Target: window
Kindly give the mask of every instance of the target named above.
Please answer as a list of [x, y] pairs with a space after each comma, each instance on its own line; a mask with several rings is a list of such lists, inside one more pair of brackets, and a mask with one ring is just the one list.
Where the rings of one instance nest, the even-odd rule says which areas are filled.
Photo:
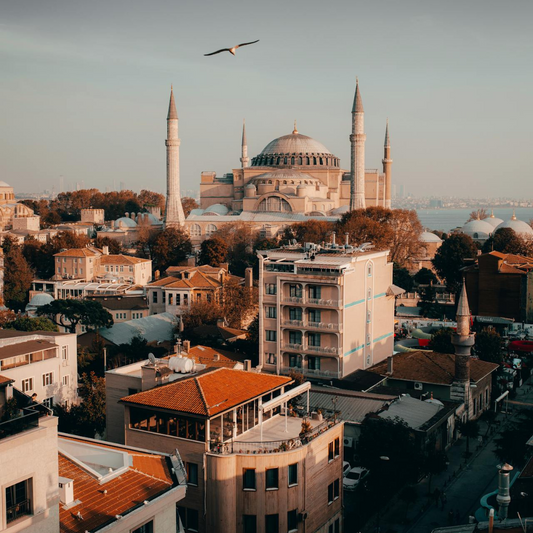
[[278, 489], [278, 485], [279, 469], [277, 468], [273, 468], [271, 469], [267, 469], [266, 472], [266, 490], [273, 490]]
[[328, 461], [331, 462], [334, 458], [334, 443], [332, 442], [330, 442], [328, 446]]
[[255, 469], [244, 469], [243, 474], [243, 490], [256, 490], [256, 484]]
[[154, 291], [152, 294], [152, 302], [155, 304], [159, 303], [158, 302], [158, 295], [157, 291]]
[[137, 528], [132, 531], [132, 533], [153, 533], [154, 529], [153, 528], [153, 522], [151, 519], [150, 521]]
[[291, 284], [289, 288], [290, 297], [302, 298], [302, 286], [298, 284]]
[[43, 374], [42, 378], [43, 382], [43, 386], [47, 386], [52, 384], [53, 382], [53, 374], [52, 372], [48, 372], [50, 373]]
[[190, 229], [190, 235], [194, 237], [198, 237], [201, 236], [201, 227], [197, 224], [193, 224]]
[[372, 292], [370, 288], [369, 288], [367, 292], [367, 299], [370, 300], [372, 295]]
[[257, 531], [257, 524], [256, 515], [243, 515], [243, 532], [246, 533], [256, 533]]
[[334, 502], [334, 490], [333, 483], [332, 483], [328, 485], [328, 505]]
[[166, 303], [166, 293], [164, 290], [162, 293], [162, 303]]
[[302, 332], [298, 331], [289, 331], [289, 343], [292, 344], [302, 344]]
[[180, 306], [181, 304], [180, 299], [181, 301], [181, 296], [180, 294], [176, 294], [176, 306]]
[[268, 341], [275, 342], [277, 338], [276, 335], [276, 331], [272, 330], [266, 330], [266, 340]]
[[368, 264], [367, 270], [367, 274], [369, 277], [372, 276], [372, 265], [370, 264]]
[[258, 206], [257, 210], [261, 212], [291, 212], [292, 210], [290, 204], [285, 199], [278, 197], [274, 196], [270, 196], [261, 201]]
[[5, 491], [6, 503], [6, 520], [7, 524], [17, 519], [22, 516], [32, 515], [31, 498], [32, 494], [32, 479], [28, 479], [11, 486], [7, 487]]
[[367, 323], [370, 323], [371, 321], [371, 310], [368, 310], [367, 313]]
[[293, 486], [298, 484], [298, 463], [293, 463], [295, 464], [290, 464], [288, 467], [288, 483], [289, 487]]
[[334, 449], [335, 457], [338, 457], [340, 454], [340, 438], [335, 438], [334, 443]]
[[277, 362], [277, 358], [275, 353], [268, 353], [266, 354], [267, 364], [270, 364], [275, 365]]
[[302, 309], [300, 308], [289, 308], [289, 318], [290, 320], [294, 320], [301, 321], [302, 319]]
[[313, 285], [309, 286], [309, 298], [314, 299], [320, 299], [321, 297], [321, 286], [316, 286]]
[[301, 368], [302, 364], [302, 359], [301, 355], [290, 354], [289, 359], [289, 366], [292, 367], [296, 367]]
[[22, 380], [22, 392], [24, 392], [25, 393], [33, 390], [33, 378], [27, 378]]
[[206, 229], [206, 235], [208, 238], [212, 236], [211, 235], [217, 231], [217, 227], [213, 224], [209, 224]]
[[279, 533], [279, 518], [278, 514], [273, 514], [269, 515], [265, 515], [265, 532], [268, 533]]
[[169, 305], [173, 305], [173, 295], [171, 292], [168, 297], [168, 301]]
[[340, 492], [340, 483], [339, 479], [336, 479], [333, 484], [334, 498], [335, 500], [339, 498]]
[[270, 318], [275, 319], [277, 315], [276, 314], [276, 307], [273, 307], [269, 306], [267, 307], [266, 308], [266, 318]]
[[290, 532], [297, 531], [298, 529], [298, 516], [297, 509], [295, 509], [287, 512], [287, 519], [288, 531]]
[[198, 464], [194, 463], [186, 463], [188, 485], [191, 485], [198, 486]]
[[336, 519], [334, 523], [330, 524], [328, 529], [328, 533], [340, 533], [340, 519]]
[[308, 356], [308, 368], [311, 370], [320, 370], [321, 366], [321, 361], [319, 357]]
[[53, 407], [53, 398], [51, 397], [47, 398], [45, 398], [42, 403], [43, 403], [43, 405], [49, 409], [52, 409]]
[[308, 336], [308, 345], [310, 346], [314, 346], [318, 347], [321, 346], [321, 334], [319, 333], [309, 333]]
[[198, 510], [178, 506], [177, 511], [182, 524], [187, 531], [198, 531], [198, 522], [199, 524], [198, 515]]
[[68, 346], [63, 346], [62, 349], [62, 359], [64, 360], [68, 360]]
[[64, 376], [63, 376], [62, 380], [62, 384], [65, 386], [68, 386], [69, 384], [69, 380], [70, 376], [68, 375]]
[[277, 288], [275, 284], [272, 284], [269, 283], [265, 284], [265, 290], [266, 294], [271, 295], [275, 295], [277, 292]]
[[309, 321], [312, 322], [317, 323], [321, 322], [321, 310], [316, 309], [313, 309], [309, 310]]

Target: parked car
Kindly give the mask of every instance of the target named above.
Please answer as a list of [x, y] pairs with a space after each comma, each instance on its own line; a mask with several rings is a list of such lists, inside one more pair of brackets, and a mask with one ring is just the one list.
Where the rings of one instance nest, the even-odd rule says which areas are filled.
[[347, 476], [346, 475], [351, 468], [351, 466], [349, 462], [345, 461], [343, 461], [343, 476]]
[[346, 474], [343, 480], [343, 486], [344, 490], [349, 491], [357, 490], [356, 489], [363, 480], [368, 476], [369, 472], [368, 470], [362, 467], [352, 467]]

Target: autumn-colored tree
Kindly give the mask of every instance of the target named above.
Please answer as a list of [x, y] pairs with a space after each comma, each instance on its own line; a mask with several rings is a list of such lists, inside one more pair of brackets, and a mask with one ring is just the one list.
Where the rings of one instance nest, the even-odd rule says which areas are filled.
[[163, 213], [165, 208], [165, 202], [166, 200], [164, 195], [156, 192], [143, 189], [140, 192], [138, 196], [138, 200], [141, 206], [145, 208], [150, 207], [158, 207], [161, 209], [161, 213]]
[[4, 300], [7, 307], [15, 311], [23, 311], [28, 301], [28, 293], [35, 275], [23, 255], [21, 248], [9, 235], [4, 237], [2, 248], [4, 252]]
[[229, 280], [224, 283], [223, 290], [223, 301], [222, 306], [223, 314], [230, 327], [242, 329], [245, 323], [248, 322], [252, 314], [254, 314], [257, 308], [258, 298], [258, 292], [256, 288], [249, 288], [233, 280]]
[[319, 244], [323, 242], [327, 242], [330, 238], [331, 234], [334, 229], [334, 224], [331, 222], [313, 219], [303, 222], [299, 222], [286, 227], [283, 232], [281, 239], [283, 244], [287, 244], [294, 240], [301, 244], [308, 242]]
[[170, 266], [175, 266], [186, 259], [192, 252], [192, 245], [187, 233], [180, 228], [170, 227], [164, 230], [155, 237], [151, 251], [153, 264], [156, 270], [164, 271]]
[[189, 217], [188, 216], [193, 209], [198, 209], [199, 205], [196, 200], [190, 197], [182, 197], [181, 200], [182, 206], [184, 213], [185, 217]]
[[488, 253], [492, 251], [500, 252], [506, 254], [522, 254], [527, 253], [527, 246], [524, 239], [511, 228], [500, 228], [484, 242], [482, 249], [483, 253]]
[[473, 220], [483, 220], [489, 217], [488, 213], [487, 213], [486, 209], [482, 208], [474, 210], [470, 213], [470, 214], [469, 218], [467, 222], [469, 222]]
[[227, 260], [226, 259], [228, 252], [228, 248], [225, 242], [217, 236], [204, 240], [201, 245], [200, 252], [198, 259], [200, 265], [208, 265], [217, 267]]
[[254, 250], [258, 251], [259, 250], [268, 250], [275, 249], [280, 247], [280, 244], [277, 239], [273, 238], [259, 238], [256, 242], [254, 246]]
[[97, 237], [94, 242], [95, 247], [101, 249], [105, 246], [107, 246], [110, 254], [121, 254], [123, 251], [122, 244], [117, 240], [106, 236], [102, 237]]
[[230, 271], [237, 276], [244, 276], [246, 268], [255, 266], [257, 259], [253, 249], [258, 237], [258, 232], [246, 224], [242, 223], [227, 224], [215, 233], [215, 236], [221, 239], [226, 243], [228, 248], [227, 259], [226, 259], [229, 264]]
[[[17, 317], [17, 314], [12, 311], [13, 310], [7, 309], [3, 309], [5, 310], [0, 310], [0, 328], [5, 329], [6, 324], [13, 322]], [[1, 303], [2, 305], [4, 304], [3, 299]]]
[[190, 307], [182, 316], [184, 330], [190, 330], [203, 325], [216, 325], [219, 319], [223, 318], [223, 311], [221, 307], [218, 303], [214, 302], [201, 301], [199, 302], [193, 302]]
[[462, 285], [462, 274], [461, 270], [470, 258], [471, 261], [477, 257], [477, 247], [471, 237], [462, 233], [457, 233], [449, 236], [438, 249], [432, 262], [439, 277], [444, 279], [449, 290], [454, 293], [458, 293]]

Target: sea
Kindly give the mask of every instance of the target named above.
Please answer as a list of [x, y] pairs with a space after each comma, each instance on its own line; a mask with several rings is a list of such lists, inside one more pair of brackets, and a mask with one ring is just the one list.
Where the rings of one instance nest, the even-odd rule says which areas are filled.
[[[448, 232], [453, 229], [464, 225], [469, 218], [471, 212], [475, 210], [474, 208], [451, 209], [445, 208], [440, 209], [416, 209], [418, 216], [423, 226], [429, 230], [438, 230]], [[521, 220], [527, 223], [533, 218], [533, 208], [516, 208], [515, 210], [517, 219]], [[494, 208], [494, 216], [506, 221], [511, 218], [513, 213], [513, 208]], [[486, 209], [487, 213], [490, 213], [490, 209]]]

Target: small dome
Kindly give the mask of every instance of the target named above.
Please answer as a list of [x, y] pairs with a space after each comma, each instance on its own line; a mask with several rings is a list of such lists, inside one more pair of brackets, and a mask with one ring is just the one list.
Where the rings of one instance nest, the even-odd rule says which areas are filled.
[[146, 216], [147, 215], [148, 220], [150, 221], [152, 225], [163, 225], [163, 222], [156, 217], [156, 216], [151, 213], [147, 213], [149, 214], [143, 214]]
[[484, 220], [479, 220], [475, 219], [477, 220], [472, 220], [464, 225], [462, 228], [462, 232], [470, 236], [475, 240], [484, 240], [488, 239], [490, 235], [494, 232], [493, 226], [488, 223]]
[[349, 211], [349, 206], [347, 205], [343, 205], [345, 206], [341, 206], [330, 211], [329, 215], [341, 215]]
[[302, 183], [298, 185], [297, 188], [298, 189], [303, 189], [307, 188], [308, 185], [302, 184]]
[[504, 228], [509, 228], [513, 229], [516, 233], [520, 235], [529, 237], [533, 237], [533, 229], [530, 225], [523, 221], [516, 219], [516, 215], [515, 217], [514, 214], [512, 218], [503, 222], [496, 227], [494, 231]]
[[203, 214], [206, 215], [214, 215], [212, 214], [224, 216], [228, 214], [229, 210], [225, 205], [219, 204], [213, 204], [205, 209]]
[[442, 242], [442, 238], [441, 240], [436, 234], [429, 232], [423, 232], [420, 236], [419, 240], [426, 243], [433, 242], [438, 243]]
[[505, 221], [497, 217], [495, 217], [492, 213], [491, 216], [487, 217], [484, 221], [490, 224], [494, 227], [496, 227]]
[[252, 183], [248, 183], [245, 188], [248, 189], [254, 189], [257, 187]]
[[133, 220], [130, 218], [126, 217], [122, 217], [118, 219], [116, 219], [114, 224], [116, 228], [123, 227], [128, 227], [132, 228], [137, 227], [137, 223]]
[[39, 307], [51, 303], [54, 299], [55, 298], [51, 295], [46, 293], [41, 293], [43, 294], [37, 294], [33, 296], [28, 305], [34, 307]]

